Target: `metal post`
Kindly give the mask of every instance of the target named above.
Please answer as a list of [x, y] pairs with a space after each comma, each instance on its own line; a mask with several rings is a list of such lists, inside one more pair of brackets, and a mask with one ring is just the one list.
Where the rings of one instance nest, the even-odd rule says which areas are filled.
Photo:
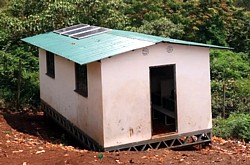
[[225, 118], [225, 98], [226, 100], [225, 91], [225, 85], [226, 87], [225, 82], [224, 80], [223, 85], [223, 105], [222, 109], [223, 107], [222, 112], [222, 117]]
[[18, 75], [17, 88], [17, 96], [16, 100], [17, 98], [16, 103], [16, 110], [19, 110], [20, 104], [20, 96], [21, 82], [21, 73], [22, 75], [21, 70], [21, 60], [19, 59], [18, 71]]

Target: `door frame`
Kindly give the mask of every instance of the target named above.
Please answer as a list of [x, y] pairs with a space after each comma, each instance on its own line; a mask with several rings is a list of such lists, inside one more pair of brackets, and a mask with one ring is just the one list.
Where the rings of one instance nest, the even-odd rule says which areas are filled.
[[[174, 93], [175, 91], [174, 96], [174, 100], [175, 100], [174, 104], [175, 112], [174, 110], [175, 116], [175, 131], [171, 132], [171, 134], [174, 133], [178, 133], [178, 116], [177, 109], [178, 111], [177, 102], [177, 90], [176, 86], [177, 88], [176, 81], [177, 83], [176, 76], [176, 64], [165, 64], [165, 65], [149, 66], [149, 83], [150, 99], [150, 107], [151, 123], [151, 137], [156, 136], [154, 135], [153, 134], [153, 120], [152, 116], [153, 114], [152, 107], [151, 86], [151, 70], [152, 68], [156, 68], [172, 66], [173, 68], [173, 79]], [[167, 132], [166, 134], [168, 134]]]

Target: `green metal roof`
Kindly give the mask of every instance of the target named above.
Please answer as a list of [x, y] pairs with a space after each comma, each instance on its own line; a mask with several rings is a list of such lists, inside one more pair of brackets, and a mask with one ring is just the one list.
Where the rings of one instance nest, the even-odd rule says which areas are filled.
[[130, 51], [156, 44], [162, 42], [195, 46], [199, 46], [213, 48], [227, 49], [227, 47], [223, 47], [219, 46], [205, 44], [172, 39], [139, 33], [126, 31], [116, 30], [112, 30], [107, 32], [91, 36], [86, 38], [80, 39], [76, 39], [66, 36], [52, 32], [47, 33], [25, 38], [21, 40], [56, 54], [79, 64], [85, 64], [96, 61]]

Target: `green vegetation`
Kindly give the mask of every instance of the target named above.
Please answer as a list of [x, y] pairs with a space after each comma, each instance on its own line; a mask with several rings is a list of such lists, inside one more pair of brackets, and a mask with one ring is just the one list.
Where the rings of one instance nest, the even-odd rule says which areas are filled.
[[[2, 0], [0, 3], [0, 101], [15, 108], [18, 103], [24, 106], [35, 106], [39, 105], [39, 98], [38, 61], [36, 48], [30, 46], [20, 41], [20, 39], [29, 36], [80, 23], [84, 23], [118, 29], [128, 30], [192, 41], [232, 47], [234, 51], [225, 51], [217, 50], [211, 51], [211, 69], [212, 101], [213, 117], [222, 116], [227, 117], [233, 112], [238, 112], [245, 113], [250, 112], [250, 22], [249, 0], [180, 0], [176, 1], [172, 0], [62, 0], [58, 1], [52, 0]], [[233, 120], [236, 115], [232, 115], [226, 121]], [[219, 124], [215, 124], [215, 133], [217, 128]], [[246, 137], [239, 134], [240, 139]], [[218, 119], [217, 123], [225, 120]], [[19, 87], [21, 89], [20, 93], [17, 92]], [[21, 75], [21, 81], [17, 78]], [[249, 121], [249, 117], [245, 119]]]
[[[211, 52], [211, 76], [212, 82], [211, 80], [212, 94], [212, 104], [213, 116], [215, 117], [220, 114], [220, 115], [224, 116], [222, 111], [224, 107], [226, 111], [225, 114], [227, 116], [232, 112], [250, 112], [250, 100], [249, 102], [250, 94], [250, 63], [248, 59], [246, 53], [237, 53], [230, 51], [221, 51], [215, 50]], [[225, 94], [225, 98], [223, 97]]]
[[19, 68], [19, 61], [20, 59], [21, 72], [22, 78], [21, 76], [20, 104], [24, 106], [31, 105], [36, 107], [39, 103], [39, 94], [38, 65], [38, 61], [37, 57], [33, 54], [31, 50], [25, 51], [22, 46], [12, 51], [11, 50], [11, 54], [4, 51], [0, 51], [0, 77], [1, 75], [0, 84], [0, 99], [4, 100], [5, 104], [12, 107], [16, 105], [17, 92]]
[[238, 113], [233, 113], [226, 119], [222, 119], [224, 118], [219, 117], [213, 120], [214, 130], [213, 128], [213, 133], [217, 136], [228, 139], [230, 138], [245, 139], [246, 141], [250, 141], [250, 114]]

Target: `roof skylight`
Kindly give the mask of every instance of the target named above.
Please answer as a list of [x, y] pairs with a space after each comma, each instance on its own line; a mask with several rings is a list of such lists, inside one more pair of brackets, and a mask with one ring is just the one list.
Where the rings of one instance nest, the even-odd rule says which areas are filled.
[[99, 34], [104, 33], [111, 30], [111, 29], [96, 26], [92, 26], [85, 24], [77, 24], [79, 25], [70, 26], [72, 27], [67, 27], [62, 29], [56, 30], [54, 32], [59, 34], [74, 38], [79, 39], [85, 38], [91, 36]]

